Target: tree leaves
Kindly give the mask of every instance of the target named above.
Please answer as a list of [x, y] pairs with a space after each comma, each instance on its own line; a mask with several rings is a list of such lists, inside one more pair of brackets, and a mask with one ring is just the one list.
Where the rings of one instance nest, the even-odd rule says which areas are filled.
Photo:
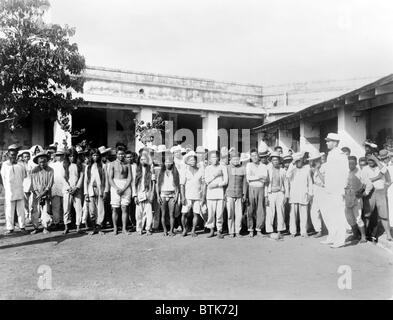
[[49, 116], [55, 116], [59, 109], [64, 116], [70, 114], [84, 100], [73, 98], [72, 92], [82, 92], [84, 80], [82, 73], [85, 68], [85, 58], [79, 54], [77, 44], [71, 43], [69, 38], [75, 34], [75, 29], [70, 27], [44, 23], [42, 19], [44, 8], [50, 6], [47, 0], [0, 0], [0, 121], [9, 121], [10, 129], [19, 126], [19, 122], [34, 110]]

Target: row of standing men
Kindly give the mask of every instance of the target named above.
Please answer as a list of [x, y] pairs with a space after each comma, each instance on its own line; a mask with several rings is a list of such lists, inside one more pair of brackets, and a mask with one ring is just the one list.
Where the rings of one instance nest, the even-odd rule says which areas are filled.
[[242, 225], [246, 219], [248, 235], [252, 237], [256, 234], [268, 235], [277, 240], [282, 239], [287, 230], [294, 237], [300, 232], [301, 236], [308, 237], [311, 228], [315, 237], [322, 237], [322, 220], [328, 231], [328, 238], [322, 242], [334, 248], [345, 246], [346, 240], [346, 229], [350, 226], [353, 234], [351, 239], [360, 239], [360, 244], [369, 240], [375, 241], [378, 236], [378, 219], [382, 222], [388, 240], [391, 239], [388, 209], [388, 189], [390, 185], [389, 163], [384, 149], [378, 154], [368, 152], [365, 158], [348, 157], [348, 148], [339, 149], [340, 136], [332, 132], [325, 138], [329, 151], [328, 157], [322, 153], [289, 153], [283, 156], [281, 147], [276, 147], [272, 153], [265, 146], [240, 155], [235, 149], [210, 150], [200, 147], [194, 151], [175, 146], [168, 150], [165, 146], [147, 147], [140, 150], [138, 155], [119, 145], [111, 160], [111, 149], [103, 147], [84, 151], [80, 146], [66, 150], [52, 145], [46, 152], [39, 145], [27, 150], [19, 150], [18, 146], [12, 144], [8, 149], [8, 160], [2, 164], [1, 174], [5, 191], [5, 205], [7, 233], [13, 233], [15, 210], [20, 228], [25, 233], [25, 219], [30, 220], [33, 226], [33, 234], [38, 232], [41, 223], [46, 234], [50, 226], [55, 229], [63, 222], [65, 234], [69, 232], [74, 212], [77, 232], [81, 232], [82, 223], [93, 229], [91, 234], [103, 234], [102, 229], [107, 219], [112, 221], [114, 233], [118, 234], [118, 218], [120, 213], [123, 234], [129, 234], [128, 223], [135, 224], [137, 233], [150, 235], [161, 223], [164, 235], [173, 235], [181, 228], [183, 237], [189, 233], [189, 217], [192, 216], [191, 236], [197, 236], [198, 223], [203, 220], [203, 226], [209, 230], [208, 237], [213, 237], [217, 229], [217, 238], [224, 238], [225, 224], [231, 237], [241, 236]]

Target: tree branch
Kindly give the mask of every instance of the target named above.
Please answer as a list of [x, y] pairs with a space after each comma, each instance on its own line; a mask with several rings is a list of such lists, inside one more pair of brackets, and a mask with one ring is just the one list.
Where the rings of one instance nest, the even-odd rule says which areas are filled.
[[0, 120], [0, 124], [5, 122], [14, 120], [16, 118], [14, 117], [10, 117], [12, 118], [7, 118]]

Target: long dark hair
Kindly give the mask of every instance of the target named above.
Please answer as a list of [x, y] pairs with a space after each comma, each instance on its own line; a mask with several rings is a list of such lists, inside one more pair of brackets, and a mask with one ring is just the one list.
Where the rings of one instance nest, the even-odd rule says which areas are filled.
[[104, 174], [102, 164], [100, 152], [99, 153], [98, 149], [93, 149], [90, 151], [89, 158], [89, 163], [87, 167], [87, 183], [89, 183], [91, 178], [91, 169], [93, 162], [92, 157], [95, 153], [96, 154], [99, 156], [97, 162], [96, 162], [100, 178], [101, 182], [103, 181]]
[[[172, 171], [173, 177], [173, 182], [175, 189], [178, 188], [179, 184], [179, 175], [178, 171], [176, 167], [173, 162], [171, 170]], [[166, 169], [165, 163], [164, 162], [161, 166], [161, 167], [158, 178], [158, 188], [161, 189]]]
[[[150, 188], [152, 172], [151, 171], [151, 166], [150, 164], [146, 166], [146, 169], [144, 179], [144, 184], [145, 190], [149, 190]], [[139, 163], [136, 169], [135, 186], [137, 189], [142, 179], [142, 164], [138, 161]]]
[[[78, 154], [75, 149], [70, 149], [69, 153], [65, 156], [63, 163], [63, 166], [65, 170], [65, 178], [67, 182], [69, 179], [69, 168], [71, 164], [72, 163], [77, 165], [78, 174], [78, 178], [83, 169], [82, 170], [82, 165]], [[73, 161], [71, 162], [69, 158], [72, 156], [73, 157]]]

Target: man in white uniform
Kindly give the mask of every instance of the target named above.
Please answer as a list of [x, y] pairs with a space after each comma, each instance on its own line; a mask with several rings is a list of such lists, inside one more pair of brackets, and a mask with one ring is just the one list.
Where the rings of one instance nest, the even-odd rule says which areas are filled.
[[328, 231], [328, 238], [320, 243], [325, 244], [330, 244], [331, 248], [338, 248], [345, 245], [346, 230], [345, 203], [345, 190], [348, 180], [348, 158], [338, 147], [340, 140], [340, 136], [336, 133], [329, 133], [325, 140], [329, 151], [325, 165], [325, 198], [323, 204], [322, 216], [326, 224]]
[[5, 208], [6, 228], [7, 230], [5, 234], [11, 234], [14, 230], [14, 214], [16, 208], [18, 219], [19, 229], [24, 233], [26, 233], [25, 228], [24, 194], [23, 186], [23, 182], [26, 176], [26, 171], [24, 167], [17, 162], [18, 147], [14, 144], [9, 146], [7, 155], [9, 160], [5, 161], [2, 165], [1, 170], [1, 176], [5, 193], [5, 200], [4, 204]]

